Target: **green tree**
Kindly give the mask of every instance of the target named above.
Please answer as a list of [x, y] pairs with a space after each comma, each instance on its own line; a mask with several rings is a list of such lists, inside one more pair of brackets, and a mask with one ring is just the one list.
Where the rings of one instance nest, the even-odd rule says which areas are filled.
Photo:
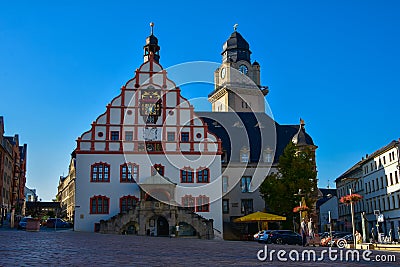
[[[287, 220], [282, 222], [285, 229], [293, 229], [293, 219], [295, 215], [293, 212], [293, 208], [300, 205], [299, 204], [303, 195], [306, 201], [307, 207], [312, 208], [312, 204], [316, 201], [317, 185], [316, 177], [317, 177], [313, 152], [307, 148], [298, 149], [291, 141], [286, 147], [278, 162], [278, 173], [268, 175], [260, 187], [260, 192], [266, 204], [267, 210], [269, 212], [285, 216]], [[301, 189], [301, 194], [299, 194], [299, 189]]]

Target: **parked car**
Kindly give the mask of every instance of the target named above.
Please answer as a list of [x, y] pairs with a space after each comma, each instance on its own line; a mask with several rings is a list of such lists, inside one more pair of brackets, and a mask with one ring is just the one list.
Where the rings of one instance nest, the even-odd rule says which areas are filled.
[[267, 240], [270, 232], [272, 231], [270, 230], [262, 230], [258, 232], [259, 233], [254, 234], [254, 240], [261, 242], [265, 242], [265, 244]]
[[[321, 239], [321, 246], [333, 246], [335, 245], [335, 241], [331, 242], [331, 239], [330, 235], [327, 236]], [[332, 232], [332, 238], [333, 240], [341, 238], [350, 234], [352, 233], [346, 232]]]
[[25, 230], [26, 228], [27, 220], [32, 217], [23, 217], [18, 224], [18, 227], [17, 228], [21, 230]]
[[59, 218], [49, 218], [46, 223], [46, 227], [49, 228], [71, 228], [72, 226], [72, 224], [63, 220]]
[[275, 230], [270, 232], [267, 241], [267, 243], [281, 244], [298, 245], [302, 245], [302, 237], [298, 234], [290, 230]]

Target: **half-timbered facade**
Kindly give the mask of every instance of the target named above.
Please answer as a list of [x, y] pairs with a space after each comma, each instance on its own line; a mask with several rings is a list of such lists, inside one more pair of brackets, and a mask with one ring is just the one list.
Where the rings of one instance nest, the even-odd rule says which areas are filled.
[[[209, 132], [206, 124], [195, 115], [193, 106], [181, 94], [180, 88], [168, 78], [167, 72], [159, 63], [159, 48], [157, 38], [151, 33], [144, 47], [144, 62], [135, 72], [135, 76], [122, 86], [120, 94], [107, 105], [106, 111], [93, 122], [89, 131], [82, 134], [77, 140], [76, 155], [76, 190], [75, 231], [94, 231], [100, 220], [106, 220], [146, 199], [156, 199], [168, 204], [188, 207], [206, 219], [213, 219], [214, 228], [222, 233], [222, 221], [221, 198], [217, 196], [222, 192], [221, 171], [221, 143], [217, 137]], [[157, 226], [149, 219], [145, 227], [151, 230]], [[165, 189], [164, 184], [174, 185], [174, 192]]]

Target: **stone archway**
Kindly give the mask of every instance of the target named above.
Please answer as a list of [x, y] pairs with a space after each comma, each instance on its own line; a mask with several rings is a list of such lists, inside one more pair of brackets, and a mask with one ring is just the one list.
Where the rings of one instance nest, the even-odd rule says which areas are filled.
[[169, 225], [168, 220], [164, 217], [163, 216], [159, 216], [156, 221], [157, 225], [157, 236], [169, 236]]
[[181, 233], [184, 236], [196, 236], [202, 239], [210, 239], [214, 238], [213, 225], [213, 220], [209, 220], [193, 212], [189, 209], [177, 206], [171, 205], [156, 201], [148, 201], [142, 200], [135, 208], [125, 213], [122, 213], [115, 216], [106, 221], [101, 219], [100, 224], [100, 233], [113, 233], [120, 234], [131, 233], [135, 234], [135, 225], [138, 235], [159, 236], [168, 236], [177, 230], [176, 226], [179, 225], [178, 231], [178, 237]]

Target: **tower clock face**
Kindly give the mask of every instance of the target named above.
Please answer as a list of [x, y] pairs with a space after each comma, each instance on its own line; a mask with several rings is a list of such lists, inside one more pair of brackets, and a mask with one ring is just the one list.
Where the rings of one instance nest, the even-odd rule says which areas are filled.
[[239, 67], [239, 71], [242, 73], [247, 75], [248, 71], [248, 69], [246, 65], [240, 65]]
[[222, 68], [221, 73], [221, 78], [224, 79], [226, 75], [226, 68], [224, 68], [226, 67]]

